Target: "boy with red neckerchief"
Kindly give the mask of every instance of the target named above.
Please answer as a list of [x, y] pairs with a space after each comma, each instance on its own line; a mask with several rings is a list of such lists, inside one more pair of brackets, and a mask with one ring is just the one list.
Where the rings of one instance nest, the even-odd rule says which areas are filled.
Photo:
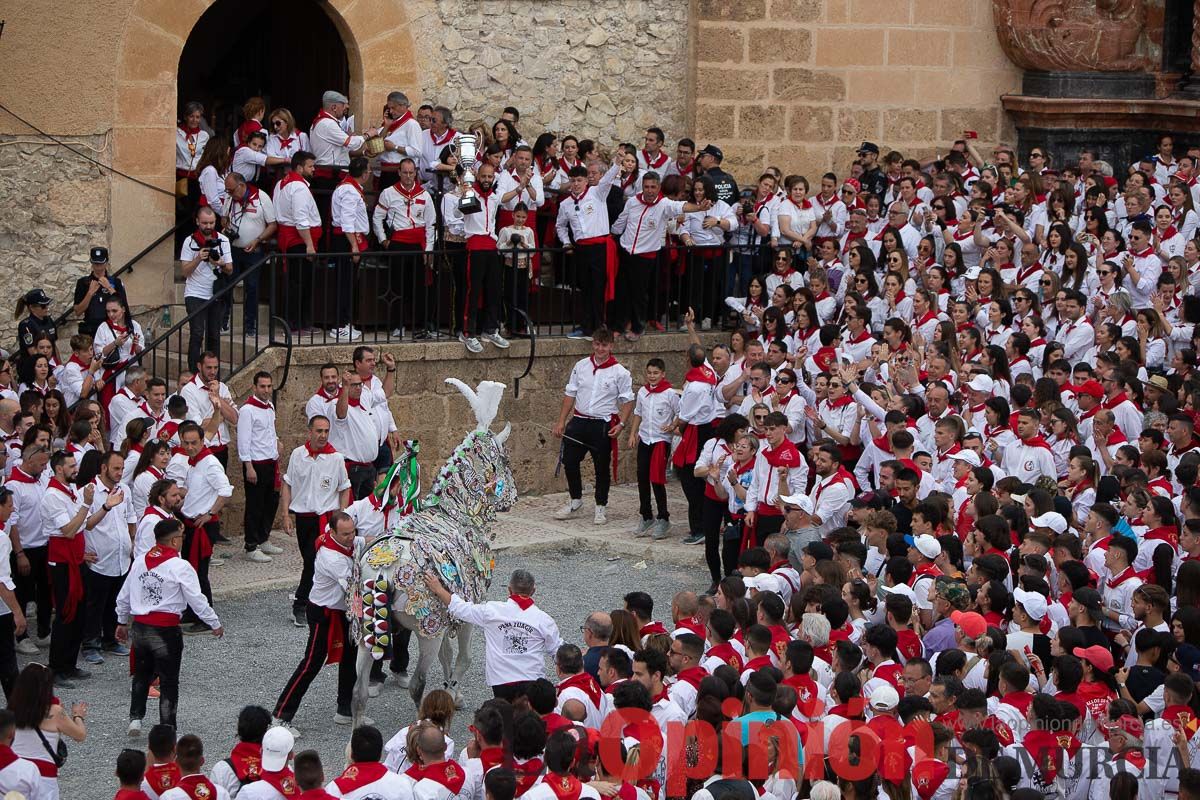
[[522, 796], [528, 800], [598, 800], [601, 796], [594, 788], [582, 782], [571, 772], [580, 749], [579, 732], [576, 728], [557, 732], [550, 736], [546, 743], [544, 760], [547, 772]]
[[177, 747], [175, 729], [167, 725], [160, 724], [152, 727], [147, 737], [148, 750], [153, 759], [153, 763], [146, 767], [144, 777], [140, 787], [150, 800], [158, 800], [165, 792], [179, 784], [183, 776], [176, 755]]
[[[120, 786], [113, 800], [150, 800], [149, 796], [142, 790], [143, 775], [146, 769], [146, 757], [144, 753], [127, 747], [118, 755], [115, 774], [119, 782]], [[0, 770], [0, 788], [11, 791], [14, 787], [10, 785], [4, 772], [8, 765], [4, 765]], [[0, 764], [4, 761], [4, 757], [0, 755]]]
[[584, 715], [583, 722], [585, 727], [598, 729], [602, 721], [603, 691], [594, 677], [584, 670], [583, 656], [578, 646], [571, 644], [563, 644], [557, 649], [555, 657], [555, 667], [559, 681], [556, 687], [557, 701], [555, 710], [562, 714], [567, 703], [578, 703], [582, 705]]
[[767, 434], [766, 446], [758, 449], [750, 488], [747, 493], [745, 504], [745, 524], [755, 530], [755, 543], [765, 541], [766, 537], [782, 528], [784, 514], [778, 500], [781, 495], [804, 494], [807, 487], [808, 467], [795, 445], [787, 437], [789, 421], [783, 412], [775, 411], [767, 415], [765, 426]]
[[[326, 785], [325, 790], [330, 796], [350, 800], [370, 799], [389, 800], [406, 800], [414, 795], [409, 778], [392, 772], [382, 763], [383, 753], [383, 739], [381, 734], [374, 726], [364, 725], [354, 729], [350, 742], [350, 763], [340, 776]], [[444, 756], [445, 745], [442, 731], [435, 726], [427, 724], [416, 737], [421, 740], [423, 734], [431, 732], [437, 736]], [[421, 768], [414, 766], [409, 772]], [[425, 751], [421, 750], [424, 762]]]
[[[241, 709], [238, 717], [237, 728], [238, 743], [234, 747], [229, 757], [215, 764], [210, 772], [210, 776], [214, 783], [224, 786], [231, 796], [240, 791], [241, 787], [259, 779], [262, 767], [262, 740], [270, 725], [270, 713], [260, 706], [248, 705]], [[325, 784], [322, 779], [318, 785]]]
[[[259, 779], [244, 786], [238, 794], [239, 800], [283, 800], [287, 798], [299, 798], [301, 793], [294, 774], [288, 766], [294, 744], [294, 737], [285, 727], [277, 726], [267, 731], [263, 738], [262, 749], [262, 769]], [[380, 736], [380, 750], [382, 750], [382, 740]]]
[[199, 737], [191, 734], [181, 737], [176, 747], [177, 759], [182, 776], [174, 787], [160, 795], [161, 800], [229, 800], [230, 796], [224, 787], [215, 784], [201, 773], [204, 762], [203, 743]]
[[[0, 792], [11, 793], [16, 792], [22, 797], [34, 798], [43, 796], [44, 780], [38, 767], [33, 761], [18, 757], [11, 747], [16, 732], [16, 721], [12, 710], [0, 710]], [[136, 765], [136, 770], [123, 774], [122, 787], [136, 787], [140, 785], [141, 774], [145, 762], [144, 755]], [[119, 792], [116, 800], [146, 800], [138, 789], [136, 794], [129, 794], [123, 797]], [[138, 756], [142, 756], [141, 752], [133, 751]]]
[[324, 789], [325, 777], [319, 754], [314, 750], [307, 750], [296, 754], [294, 761], [294, 773], [296, 784], [299, 790], [298, 800], [333, 800], [333, 796]]

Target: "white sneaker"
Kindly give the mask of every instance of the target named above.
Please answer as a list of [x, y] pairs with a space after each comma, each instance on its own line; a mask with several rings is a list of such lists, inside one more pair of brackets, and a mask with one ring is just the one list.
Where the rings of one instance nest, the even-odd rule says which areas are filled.
[[[353, 723], [353, 717], [336, 713], [333, 717], [333, 723], [340, 725], [348, 725]], [[372, 719], [364, 715], [359, 721], [359, 726], [371, 726], [375, 725], [375, 721]]]
[[405, 329], [401, 327], [392, 330], [390, 334], [391, 338], [403, 338], [405, 333]]
[[16, 643], [15, 652], [26, 655], [38, 655], [40, 652], [35, 642], [30, 638], [26, 638]]
[[482, 338], [493, 344], [495, 346], [501, 349], [506, 349], [510, 347], [510, 342], [506, 339], [497, 331], [492, 333], [484, 333]]
[[259, 548], [246, 553], [247, 560], [257, 563], [270, 563], [273, 559]]
[[375, 698], [380, 696], [383, 683], [369, 683], [368, 688], [368, 696], [371, 698]]
[[355, 341], [362, 338], [362, 332], [349, 325], [340, 328], [334, 329], [331, 333], [334, 338], [341, 340]]
[[292, 735], [293, 739], [297, 739], [301, 738], [301, 732], [288, 722], [277, 719], [273, 719], [273, 727], [280, 727], [285, 729]]
[[258, 550], [271, 556], [278, 555], [284, 552], [284, 549], [274, 544], [268, 542], [259, 546]]
[[141, 736], [142, 730], [142, 720], [138, 719], [130, 719], [127, 730], [127, 736], [130, 738], [137, 738]]
[[701, 325], [701, 329], [705, 331], [711, 330], [712, 326], [712, 319], [707, 317], [702, 320]]
[[607, 523], [606, 510], [606, 506], [595, 506], [594, 517], [594, 525], [603, 525]]
[[213, 555], [210, 560], [210, 567], [224, 566], [225, 560], [223, 558]]
[[561, 508], [553, 515], [556, 520], [565, 520], [571, 518], [579, 511], [582, 506], [582, 500], [572, 500]]
[[49, 648], [51, 641], [51, 636], [47, 636], [45, 637], [39, 637], [36, 641], [37, 646], [41, 649]]
[[459, 339], [465, 346], [468, 351], [472, 353], [478, 353], [482, 352], [483, 348], [482, 344], [477, 337], [466, 337], [460, 334]]

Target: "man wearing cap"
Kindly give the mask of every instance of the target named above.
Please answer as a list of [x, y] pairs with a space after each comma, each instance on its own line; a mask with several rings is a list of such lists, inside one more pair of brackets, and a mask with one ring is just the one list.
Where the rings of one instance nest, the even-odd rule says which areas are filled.
[[1092, 438], [1094, 417], [1101, 409], [1101, 404], [1104, 397], [1104, 389], [1100, 382], [1094, 379], [1088, 379], [1075, 387], [1076, 393], [1076, 402], [1079, 409], [1078, 435], [1081, 442], [1087, 442]]
[[936, 537], [928, 534], [914, 536], [905, 536], [905, 541], [908, 545], [908, 560], [915, 566], [909, 582], [916, 599], [915, 604], [919, 610], [922, 628], [927, 629], [933, 625], [933, 604], [931, 594], [935, 579], [943, 574], [934, 562], [943, 551]]
[[972, 688], [984, 691], [987, 685], [986, 660], [976, 652], [976, 641], [987, 633], [987, 623], [983, 616], [973, 611], [956, 611], [950, 615], [955, 627], [955, 640], [957, 648], [966, 653], [967, 659], [963, 672], [963, 684], [965, 688]]
[[965, 583], [943, 575], [935, 578], [931, 588], [931, 596], [933, 617], [937, 621], [927, 629], [921, 641], [927, 658], [931, 658], [935, 654], [955, 647], [954, 624], [951, 614], [964, 611], [970, 603], [970, 593]]
[[30, 314], [18, 324], [18, 346], [14, 352], [29, 353], [38, 335], [45, 333], [53, 342], [57, 343], [57, 332], [56, 321], [48, 312], [51, 300], [43, 289], [35, 288], [24, 295], [18, 302], [17, 314], [19, 317], [22, 307], [29, 308]]
[[299, 796], [300, 792], [294, 775], [288, 764], [291, 758], [295, 740], [293, 735], [285, 727], [277, 726], [268, 729], [262, 740], [261, 759], [261, 770], [258, 780], [249, 783], [242, 787], [238, 794], [239, 800], [284, 800]]
[[90, 254], [91, 274], [77, 279], [73, 299], [73, 315], [82, 317], [78, 327], [80, 333], [94, 336], [100, 324], [108, 318], [104, 307], [110, 298], [117, 297], [127, 309], [129, 305], [124, 286], [120, 279], [108, 276], [109, 253], [106, 247], [91, 247]]
[[887, 176], [879, 166], [880, 151], [878, 145], [869, 141], [863, 141], [857, 151], [858, 161], [863, 170], [858, 179], [861, 184], [863, 191], [875, 195], [883, 206], [888, 188]]
[[698, 153], [697, 160], [700, 172], [712, 180], [716, 188], [718, 199], [731, 206], [735, 204], [739, 195], [737, 184], [733, 177], [720, 166], [723, 160], [723, 151], [714, 144], [709, 144]]
[[1039, 435], [1040, 420], [1039, 413], [1035, 410], [1024, 408], [1019, 413], [1017, 428], [1018, 439], [1009, 444], [1003, 451], [1002, 465], [1009, 475], [1017, 478], [1024, 483], [1033, 483], [1043, 475], [1054, 477], [1057, 473], [1052, 450], [1044, 438]]
[[[364, 136], [350, 135], [343, 129], [340, 121], [347, 110], [349, 102], [347, 96], [338, 91], [330, 90], [323, 94], [322, 109], [315, 118], [309, 130], [309, 140], [317, 165], [314, 175], [313, 184], [319, 190], [327, 190], [325, 196], [334, 189], [341, 174], [349, 164], [350, 152], [363, 149], [365, 141]], [[419, 150], [414, 156], [419, 156]]]
[[799, 565], [800, 553], [808, 543], [821, 540], [821, 535], [812, 519], [813, 507], [811, 498], [803, 493], [793, 495], [784, 495], [779, 498], [784, 510], [784, 521], [779, 533], [786, 536], [789, 544], [789, 556], [794, 566]]

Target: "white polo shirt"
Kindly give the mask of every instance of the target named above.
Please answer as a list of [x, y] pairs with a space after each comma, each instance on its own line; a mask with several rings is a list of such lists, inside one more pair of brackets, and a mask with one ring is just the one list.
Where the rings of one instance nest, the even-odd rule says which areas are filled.
[[607, 420], [618, 412], [620, 406], [633, 400], [632, 380], [629, 371], [619, 363], [612, 363], [607, 366], [597, 365], [591, 356], [580, 360], [573, 368], [566, 385], [565, 394], [575, 400], [575, 413], [586, 417]]
[[[212, 261], [206, 261], [198, 264], [185, 281], [185, 296], [205, 300], [211, 299], [216, 278], [215, 265]], [[215, 236], [219, 243], [207, 249], [219, 251], [219, 263], [232, 265], [232, 246], [228, 238], [223, 233], [215, 232], [208, 237], [210, 241]], [[187, 264], [204, 248], [197, 241], [195, 236], [188, 236], [181, 245], [180, 261]]]
[[233, 489], [219, 460], [211, 453], [205, 454], [199, 460], [187, 459], [188, 468], [184, 484], [186, 493], [181, 513], [190, 520], [210, 512], [219, 497], [232, 497]]
[[[117, 577], [125, 574], [129, 568], [132, 556], [132, 542], [129, 535], [127, 519], [129, 499], [127, 487], [117, 483], [113, 490], [120, 488], [126, 494], [121, 502], [103, 515], [94, 527], [87, 530], [85, 541], [85, 552], [95, 553], [97, 560], [89, 566], [93, 572], [110, 577]], [[111, 492], [98, 477], [93, 481], [95, 488], [89, 516], [98, 513], [110, 496]]]
[[[346, 594], [353, 565], [352, 557], [331, 546], [318, 547], [315, 558], [313, 582], [309, 596], [310, 603], [326, 608], [345, 611], [346, 605]], [[361, 543], [361, 537], [355, 537]]]
[[276, 222], [274, 203], [268, 194], [251, 185], [247, 185], [246, 193], [240, 201], [231, 197], [229, 211], [231, 225], [236, 227], [238, 235], [232, 242], [233, 246], [243, 248], [249, 245], [261, 236], [269, 224]]
[[14, 494], [14, 509], [7, 526], [10, 530], [14, 527], [18, 530], [20, 543], [23, 548], [46, 546], [48, 540], [48, 534], [43, 525], [43, 514], [42, 503], [45, 495], [48, 478], [44, 470], [43, 475], [35, 477], [27, 475], [20, 467], [14, 467], [11, 476], [4, 486]]
[[294, 449], [289, 457], [287, 470], [282, 479], [290, 487], [291, 495], [290, 511], [299, 514], [321, 514], [339, 509], [339, 493], [350, 487], [344, 456], [330, 447], [331, 452], [312, 453], [305, 444]]
[[239, 410], [237, 433], [239, 459], [243, 462], [278, 460], [278, 441], [276, 427], [276, 410], [270, 402], [263, 403], [252, 394]]
[[361, 397], [357, 404], [348, 403], [345, 418], [338, 418], [336, 412], [336, 402], [331, 402], [327, 415], [331, 419], [330, 442], [339, 453], [343, 454], [346, 460], [360, 464], [373, 462], [378, 455], [379, 439], [379, 427], [375, 420], [375, 414], [364, 405]]

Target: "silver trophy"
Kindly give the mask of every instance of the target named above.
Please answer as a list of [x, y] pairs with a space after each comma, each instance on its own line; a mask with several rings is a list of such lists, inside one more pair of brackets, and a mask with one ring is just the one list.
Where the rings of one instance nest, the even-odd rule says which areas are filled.
[[463, 193], [458, 202], [458, 210], [464, 214], [470, 214], [479, 212], [482, 206], [474, 187], [475, 177], [475, 167], [479, 146], [478, 136], [471, 134], [458, 133], [453, 141], [452, 152], [456, 157], [463, 171], [462, 180]]

